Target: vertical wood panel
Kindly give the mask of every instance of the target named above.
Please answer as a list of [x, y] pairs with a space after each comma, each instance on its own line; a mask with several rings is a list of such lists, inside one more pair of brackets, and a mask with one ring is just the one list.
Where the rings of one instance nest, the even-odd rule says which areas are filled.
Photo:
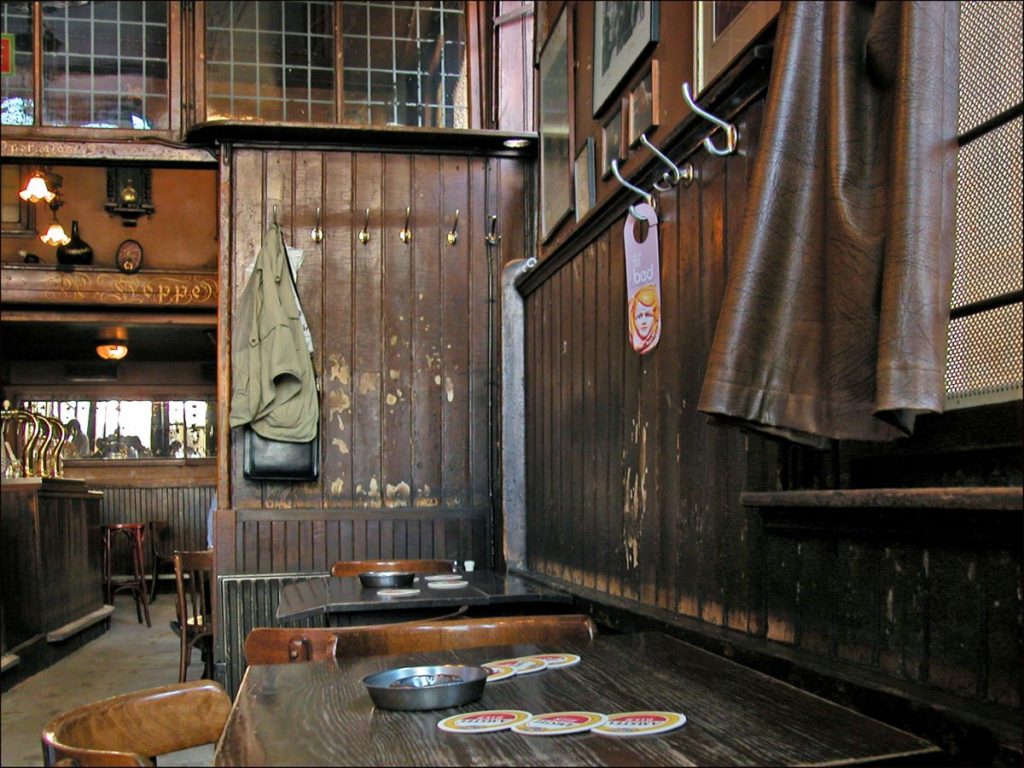
[[[469, 217], [460, 226], [460, 241], [464, 236], [468, 262], [468, 298], [470, 311], [468, 420], [469, 476], [470, 495], [466, 503], [475, 508], [488, 507], [490, 493], [488, 472], [493, 439], [489, 425], [494, 414], [489, 412], [489, 391], [491, 375], [488, 351], [492, 345], [490, 319], [494, 318], [497, 306], [489, 303], [489, 289], [495, 297], [498, 293], [499, 270], [491, 266], [492, 257], [484, 240], [486, 217], [485, 162], [479, 158], [472, 158], [469, 162], [467, 210], [463, 214]], [[481, 561], [479, 567], [483, 567], [490, 558]], [[499, 355], [494, 353], [494, 366]], [[482, 549], [489, 553], [490, 547], [486, 546]]]
[[612, 349], [619, 343], [611, 329], [612, 295], [612, 271], [615, 266], [611, 261], [609, 237], [606, 233], [597, 240], [596, 254], [597, 260], [597, 306], [594, 313], [597, 340], [596, 403], [600, 417], [594, 425], [597, 431], [598, 457], [594, 464], [594, 483], [599, 502], [594, 509], [597, 519], [594, 526], [596, 543], [593, 555], [593, 566], [597, 571], [595, 588], [609, 591], [609, 569], [608, 556], [612, 533], [610, 523], [611, 515], [610, 494], [613, 483], [611, 465], [615, 451], [612, 428], [613, 420], [610, 416], [615, 413], [613, 399], [615, 389], [613, 377], [619, 372], [613, 365]]
[[584, 254], [582, 305], [580, 312], [582, 341], [581, 362], [583, 445], [579, 470], [580, 498], [576, 521], [577, 531], [589, 530], [589, 535], [581, 536], [580, 551], [582, 577], [580, 582], [583, 586], [593, 589], [596, 585], [596, 574], [595, 559], [598, 537], [592, 513], [604, 499], [597, 492], [593, 470], [600, 458], [597, 436], [597, 422], [605, 415], [596, 408], [598, 365], [598, 334], [592, 332], [600, 309], [597, 302], [598, 288], [598, 264], [595, 244], [591, 243]]
[[439, 504], [442, 488], [441, 451], [441, 405], [444, 389], [441, 346], [443, 326], [441, 275], [441, 238], [440, 213], [443, 196], [437, 193], [441, 186], [440, 158], [436, 156], [417, 156], [413, 158], [412, 203], [415, 213], [413, 295], [412, 357], [413, 361], [411, 392], [413, 406], [411, 430], [415, 451], [411, 482], [415, 505], [426, 508]]

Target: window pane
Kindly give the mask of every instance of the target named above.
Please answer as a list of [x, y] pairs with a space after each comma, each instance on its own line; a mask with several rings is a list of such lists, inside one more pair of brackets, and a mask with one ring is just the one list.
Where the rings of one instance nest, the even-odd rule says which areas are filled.
[[[344, 4], [343, 47], [345, 122], [426, 126], [465, 124], [468, 110], [465, 53], [465, 13], [462, 3], [414, 2], [354, 2], [347, 0]], [[351, 78], [351, 69], [360, 69], [360, 75]], [[369, 78], [361, 73], [362, 68], [370, 68]]]
[[160, 2], [112, 1], [76, 4], [48, 3], [42, 5], [44, 50], [43, 124], [114, 128], [165, 129], [169, 127], [168, 100], [166, 3]]
[[0, 102], [2, 102], [2, 115], [0, 121], [3, 125], [33, 125], [35, 111], [32, 93], [33, 87], [33, 68], [34, 64], [32, 30], [31, 7], [28, 2], [5, 2], [0, 5], [0, 32], [12, 35], [14, 73], [0, 78]]
[[207, 4], [206, 31], [208, 117], [256, 118], [271, 121], [287, 120], [295, 122], [334, 121], [334, 91], [333, 2], [222, 2]]

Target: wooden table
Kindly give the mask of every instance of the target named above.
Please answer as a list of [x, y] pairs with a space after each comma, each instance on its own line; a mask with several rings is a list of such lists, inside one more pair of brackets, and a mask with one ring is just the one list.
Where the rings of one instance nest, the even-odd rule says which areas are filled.
[[316, 577], [283, 586], [276, 614], [277, 620], [286, 621], [327, 614], [332, 625], [355, 623], [370, 616], [380, 617], [380, 612], [401, 612], [403, 619], [416, 612], [448, 607], [527, 604], [538, 603], [572, 604], [571, 595], [513, 575], [483, 571], [460, 574], [470, 585], [460, 589], [434, 589], [420, 576], [413, 585], [421, 590], [417, 595], [405, 597], [381, 597], [376, 589], [364, 588], [357, 577]]
[[[939, 753], [930, 743], [658, 632], [602, 636], [586, 646], [519, 645], [400, 656], [248, 667], [215, 755], [215, 765], [728, 765], [846, 764]], [[572, 650], [583, 657], [576, 666], [541, 671], [487, 684], [482, 700], [458, 708], [421, 712], [375, 710], [361, 681], [365, 675], [399, 666], [427, 663], [480, 663], [521, 654]], [[683, 712], [689, 720], [681, 729], [656, 735], [617, 738], [588, 733], [561, 736], [527, 737], [509, 731], [470, 735], [441, 732], [435, 725], [450, 714], [502, 708], [521, 709], [533, 713], [580, 709], [609, 713], [647, 709]]]

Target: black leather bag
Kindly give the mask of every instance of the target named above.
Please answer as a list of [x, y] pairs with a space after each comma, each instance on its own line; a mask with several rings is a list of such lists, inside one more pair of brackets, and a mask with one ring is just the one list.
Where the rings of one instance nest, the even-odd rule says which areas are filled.
[[319, 431], [313, 440], [299, 443], [279, 441], [263, 438], [249, 426], [245, 426], [243, 473], [245, 478], [253, 480], [303, 481], [316, 479], [319, 473], [320, 451]]

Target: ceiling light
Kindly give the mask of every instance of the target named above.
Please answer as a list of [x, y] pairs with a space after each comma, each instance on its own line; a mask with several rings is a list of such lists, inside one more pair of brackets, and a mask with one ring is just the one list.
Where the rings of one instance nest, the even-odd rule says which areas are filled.
[[128, 346], [122, 343], [114, 341], [100, 344], [96, 347], [96, 352], [102, 359], [115, 361], [123, 359], [128, 354]]

